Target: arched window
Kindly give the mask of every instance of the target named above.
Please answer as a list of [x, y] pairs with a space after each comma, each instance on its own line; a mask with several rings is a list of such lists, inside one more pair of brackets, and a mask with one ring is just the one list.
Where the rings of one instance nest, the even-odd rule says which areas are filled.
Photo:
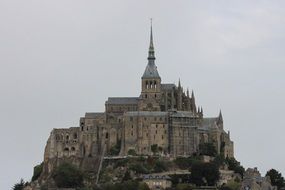
[[153, 84], [151, 80], [150, 82], [150, 89], [154, 88], [153, 87]]
[[77, 137], [77, 133], [74, 133], [73, 135], [73, 139], [77, 139], [78, 135]]
[[75, 151], [75, 147], [71, 147], [71, 151]]
[[145, 98], [147, 98], [147, 94], [145, 94]]
[[155, 80], [154, 83], [154, 87], [156, 90], [157, 85]]
[[69, 135], [67, 134], [66, 136], [66, 140], [69, 140]]

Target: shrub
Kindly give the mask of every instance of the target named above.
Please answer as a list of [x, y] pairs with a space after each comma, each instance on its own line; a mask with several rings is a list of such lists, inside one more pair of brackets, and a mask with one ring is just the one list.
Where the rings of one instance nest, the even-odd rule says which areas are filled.
[[200, 154], [202, 155], [213, 156], [213, 157], [217, 155], [217, 151], [214, 145], [212, 144], [214, 143], [204, 143], [199, 145]]
[[78, 168], [73, 165], [69, 163], [66, 162], [59, 165], [59, 167], [55, 169], [52, 176], [56, 183], [57, 187], [62, 188], [72, 188], [79, 187], [83, 186], [83, 174]]
[[33, 181], [37, 180], [40, 175], [41, 175], [43, 168], [43, 161], [42, 163], [34, 167], [34, 173], [33, 171], [32, 181]]
[[12, 189], [15, 190], [23, 190], [24, 186], [25, 188], [25, 183], [23, 179], [21, 179], [20, 182], [15, 184]]
[[209, 185], [211, 186], [215, 185], [218, 180], [220, 175], [218, 166], [214, 163], [210, 162], [211, 163], [207, 163], [197, 162], [198, 163], [194, 163], [191, 168], [191, 181], [195, 184], [199, 186], [205, 185]]

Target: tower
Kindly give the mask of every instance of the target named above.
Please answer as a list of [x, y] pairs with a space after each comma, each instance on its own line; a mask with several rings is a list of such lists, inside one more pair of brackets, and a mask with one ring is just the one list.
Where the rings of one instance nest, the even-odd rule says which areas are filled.
[[148, 63], [141, 79], [141, 101], [140, 110], [155, 111], [159, 111], [160, 109], [160, 105], [159, 105], [161, 93], [161, 79], [158, 72], [157, 67], [155, 64], [155, 54], [153, 42], [152, 23], [151, 24], [150, 39], [150, 43], [148, 53]]

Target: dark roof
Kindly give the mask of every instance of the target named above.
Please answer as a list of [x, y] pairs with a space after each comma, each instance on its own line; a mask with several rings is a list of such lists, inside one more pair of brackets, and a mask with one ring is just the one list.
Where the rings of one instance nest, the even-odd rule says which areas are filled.
[[159, 179], [170, 180], [171, 178], [167, 175], [153, 175], [149, 174], [147, 175], [143, 175], [142, 178], [145, 179]]
[[212, 118], [203, 118], [202, 121], [202, 128], [200, 129], [204, 129], [207, 130], [211, 128], [213, 128], [217, 125], [215, 125], [217, 121], [218, 118], [214, 118], [216, 117]]
[[109, 97], [106, 103], [107, 104], [138, 104], [139, 98], [137, 97]]
[[143, 78], [160, 78], [159, 74], [157, 70], [157, 66], [153, 63], [149, 63], [146, 67], [145, 71], [142, 77]]
[[85, 113], [85, 118], [91, 118], [89, 119], [94, 118], [95, 118], [99, 117], [104, 116], [105, 113], [103, 112], [90, 112], [88, 113], [89, 112]]
[[129, 111], [131, 112], [126, 112], [125, 115], [126, 116], [150, 116], [154, 117], [167, 116], [168, 113], [167, 112], [153, 111]]
[[161, 89], [164, 90], [171, 90], [177, 86], [174, 84], [161, 84]]

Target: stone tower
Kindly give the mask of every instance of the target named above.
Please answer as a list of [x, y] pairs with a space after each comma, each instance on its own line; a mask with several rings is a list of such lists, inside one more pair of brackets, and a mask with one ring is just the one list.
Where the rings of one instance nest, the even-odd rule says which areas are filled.
[[140, 97], [141, 99], [140, 103], [139, 110], [144, 111], [159, 111], [160, 109], [161, 86], [161, 79], [158, 72], [157, 67], [155, 64], [155, 54], [153, 42], [152, 26], [151, 24], [150, 41], [150, 42], [148, 54], [148, 63], [141, 79], [141, 93]]

